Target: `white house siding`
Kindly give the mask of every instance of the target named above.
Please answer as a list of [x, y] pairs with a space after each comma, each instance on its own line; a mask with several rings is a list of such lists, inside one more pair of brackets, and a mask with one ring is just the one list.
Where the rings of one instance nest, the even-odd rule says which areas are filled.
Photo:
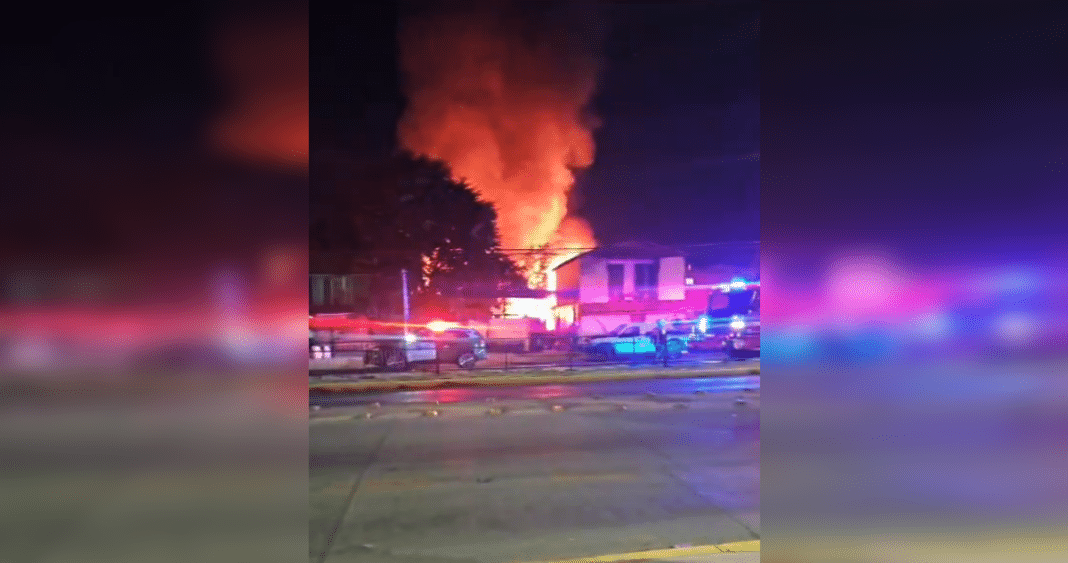
[[682, 257], [667, 257], [660, 260], [659, 276], [658, 283], [658, 298], [662, 301], [680, 301], [685, 299], [685, 291], [686, 287], [685, 283], [686, 271], [685, 259]]

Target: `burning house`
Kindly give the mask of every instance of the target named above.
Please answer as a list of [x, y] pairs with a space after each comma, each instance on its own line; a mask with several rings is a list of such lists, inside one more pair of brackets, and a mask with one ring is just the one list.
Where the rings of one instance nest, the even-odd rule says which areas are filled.
[[759, 269], [726, 263], [707, 263], [677, 249], [650, 243], [631, 242], [597, 248], [558, 265], [555, 269], [555, 303], [553, 313], [558, 330], [573, 330], [581, 335], [604, 333], [624, 323], [696, 319], [722, 296], [725, 285], [736, 278], [755, 279], [759, 277]]

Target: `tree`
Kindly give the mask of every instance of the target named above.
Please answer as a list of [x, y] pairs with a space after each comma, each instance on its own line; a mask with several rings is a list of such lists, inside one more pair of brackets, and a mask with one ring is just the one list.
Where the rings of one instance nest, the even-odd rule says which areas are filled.
[[401, 152], [385, 158], [360, 160], [339, 152], [321, 152], [312, 157], [312, 253], [342, 253], [350, 256], [354, 267], [373, 273], [394, 287], [397, 273], [403, 268], [408, 270], [413, 290], [418, 294], [443, 295], [471, 292], [486, 294], [510, 287], [525, 287], [525, 282], [512, 262], [500, 252], [496, 224], [496, 213], [491, 205], [481, 200], [469, 186], [453, 180], [447, 166], [442, 162]]

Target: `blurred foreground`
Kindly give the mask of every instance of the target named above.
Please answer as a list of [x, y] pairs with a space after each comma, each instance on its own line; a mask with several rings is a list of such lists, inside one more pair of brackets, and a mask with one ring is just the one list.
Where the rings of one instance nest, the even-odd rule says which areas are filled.
[[[815, 283], [764, 275], [776, 299], [767, 301], [763, 369], [774, 380], [764, 391], [771, 406], [764, 415], [765, 442], [763, 464], [765, 528], [772, 531], [763, 546], [768, 561], [1051, 561], [1068, 559], [1062, 532], [1068, 528], [1068, 352], [1065, 342], [1065, 271], [1059, 264], [932, 270], [907, 265], [890, 251], [868, 248], [844, 253], [821, 269]], [[766, 260], [772, 268], [783, 261]]]

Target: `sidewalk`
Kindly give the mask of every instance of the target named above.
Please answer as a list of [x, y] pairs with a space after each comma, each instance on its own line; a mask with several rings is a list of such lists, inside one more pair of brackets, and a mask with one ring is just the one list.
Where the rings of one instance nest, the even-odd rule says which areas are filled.
[[746, 552], [744, 553], [734, 553], [712, 554], [701, 556], [696, 556], [681, 558], [650, 560], [641, 560], [645, 563], [740, 563], [744, 562], [749, 563], [758, 563], [760, 560], [760, 552]]
[[752, 540], [725, 544], [674, 548], [650, 551], [592, 557], [540, 563], [717, 563], [760, 562], [760, 540]]

